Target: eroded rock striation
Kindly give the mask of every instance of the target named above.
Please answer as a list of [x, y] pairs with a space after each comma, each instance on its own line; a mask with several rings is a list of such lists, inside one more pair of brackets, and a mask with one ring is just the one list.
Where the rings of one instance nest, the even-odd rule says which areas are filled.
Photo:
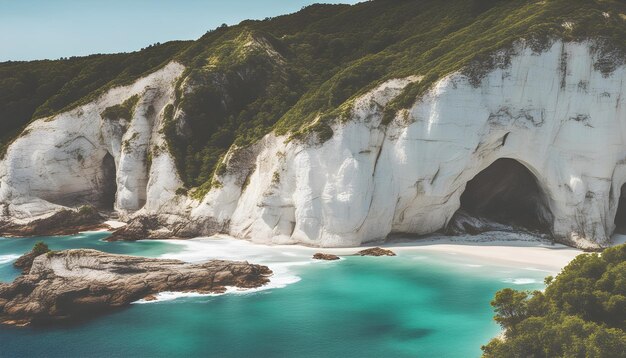
[[12, 284], [0, 284], [0, 321], [7, 324], [45, 323], [50, 322], [81, 319], [119, 307], [125, 306], [142, 298], [152, 299], [155, 294], [162, 292], [182, 292], [223, 293], [227, 287], [250, 288], [259, 287], [267, 283], [272, 272], [268, 267], [249, 263], [216, 260], [201, 264], [189, 264], [181, 261], [156, 259], [110, 254], [92, 250], [81, 249], [47, 253], [36, 257], [29, 271], [16, 279]]

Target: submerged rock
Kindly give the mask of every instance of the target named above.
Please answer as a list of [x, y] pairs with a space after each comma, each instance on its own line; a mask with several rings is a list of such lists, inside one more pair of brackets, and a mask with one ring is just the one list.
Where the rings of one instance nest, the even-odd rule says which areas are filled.
[[200, 264], [191, 264], [176, 260], [166, 260], [110, 254], [92, 250], [81, 249], [52, 252], [36, 257], [29, 272], [17, 278], [12, 284], [0, 284], [0, 323], [19, 325], [81, 319], [119, 307], [125, 306], [140, 299], [154, 299], [156, 294], [163, 292], [180, 292], [223, 293], [228, 286], [243, 288], [252, 288], [259, 287], [267, 283], [272, 272], [269, 267], [241, 262], [215, 260]]
[[324, 253], [317, 253], [313, 255], [313, 259], [320, 260], [325, 260], [329, 261], [338, 260], [340, 259], [340, 257], [336, 255]]
[[359, 251], [356, 255], [363, 256], [396, 256], [396, 255], [393, 251], [385, 249], [378, 247], [374, 247], [376, 248], [372, 248]]

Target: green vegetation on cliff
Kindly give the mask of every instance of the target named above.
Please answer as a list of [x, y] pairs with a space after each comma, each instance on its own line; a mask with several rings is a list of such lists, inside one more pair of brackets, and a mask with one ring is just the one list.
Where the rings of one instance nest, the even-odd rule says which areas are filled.
[[523, 39], [536, 51], [543, 51], [556, 38], [577, 41], [594, 39], [598, 55], [597, 68], [608, 74], [626, 58], [626, 3], [616, 0], [373, 0], [354, 5], [311, 5], [297, 13], [259, 21], [245, 21], [236, 26], [222, 26], [191, 42], [168, 43], [130, 54], [104, 55], [60, 61], [44, 61], [0, 64], [0, 125], [5, 141], [34, 117], [46, 116], [93, 98], [110, 86], [125, 83], [172, 60], [178, 61], [187, 67], [177, 86], [177, 101], [168, 111], [164, 132], [182, 178], [188, 188], [202, 186], [204, 192], [215, 182], [213, 176], [221, 159], [233, 145], [241, 147], [251, 144], [272, 130], [298, 138], [314, 135], [322, 142], [332, 137], [331, 120], [348, 113], [352, 99], [388, 79], [416, 75], [423, 76], [421, 81], [410, 86], [385, 109], [385, 122], [389, 122], [398, 110], [408, 107], [437, 80], [455, 71], [464, 71], [475, 85], [493, 67], [506, 65], [515, 41]]
[[136, 106], [139, 100], [139, 96], [137, 95], [132, 96], [122, 103], [111, 107], [106, 108], [101, 114], [101, 117], [111, 120], [121, 120], [119, 119], [131, 120]]
[[143, 75], [154, 71], [169, 62], [174, 55], [188, 46], [191, 42], [176, 41], [160, 45], [154, 45], [137, 52], [106, 55], [93, 55], [85, 57], [74, 57], [65, 59], [24, 62], [8, 62], [0, 63], [0, 159], [3, 155], [8, 143], [33, 119], [41, 118], [61, 112], [94, 99], [108, 89], [116, 86], [129, 84]]
[[496, 338], [483, 347], [484, 357], [608, 357], [613, 358], [626, 357], [626, 244], [607, 249], [600, 254], [584, 254], [577, 257], [554, 279], [550, 277], [546, 278], [547, 287], [545, 291], [526, 292], [507, 289], [499, 291], [492, 302], [496, 312], [495, 320], [506, 330], [503, 338]]

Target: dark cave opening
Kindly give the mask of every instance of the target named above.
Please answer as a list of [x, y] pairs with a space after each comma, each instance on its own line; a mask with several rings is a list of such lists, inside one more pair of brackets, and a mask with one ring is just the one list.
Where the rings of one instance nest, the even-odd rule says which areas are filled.
[[626, 183], [621, 187], [621, 191], [619, 199], [617, 211], [615, 216], [614, 223], [616, 226], [615, 233], [626, 234]]
[[101, 168], [102, 172], [102, 178], [101, 193], [99, 205], [102, 209], [113, 210], [116, 198], [117, 189], [116, 174], [116, 168], [115, 161], [112, 155], [107, 153], [102, 160]]
[[472, 229], [479, 232], [488, 230], [490, 225], [485, 223], [493, 222], [513, 227], [546, 234], [550, 234], [553, 217], [546, 197], [533, 174], [524, 165], [513, 159], [503, 158], [497, 160], [467, 183], [466, 188], [460, 199], [461, 203], [460, 209], [456, 216], [462, 215], [480, 219], [483, 228], [473, 228], [467, 227], [467, 220], [460, 222], [462, 228], [467, 232], [471, 233]]

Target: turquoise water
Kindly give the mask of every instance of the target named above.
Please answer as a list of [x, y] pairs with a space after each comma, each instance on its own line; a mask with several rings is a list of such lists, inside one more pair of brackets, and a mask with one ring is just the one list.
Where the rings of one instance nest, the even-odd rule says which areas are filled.
[[[51, 328], [28, 328], [0, 327], [0, 357], [46, 356], [51, 357], [372, 357], [476, 357], [480, 355], [480, 346], [499, 333], [499, 327], [492, 322], [492, 312], [489, 302], [497, 290], [511, 285], [513, 281], [525, 283], [514, 286], [519, 289], [538, 289], [544, 272], [475, 265], [440, 254], [421, 252], [390, 258], [351, 257], [339, 261], [294, 266], [289, 269], [301, 280], [285, 287], [251, 293], [189, 298], [146, 304], [136, 304], [126, 309], [76, 325]], [[153, 256], [182, 251], [184, 246], [161, 242], [107, 243], [99, 241], [105, 234], [85, 234], [81, 236], [46, 239], [51, 248], [89, 247], [111, 252]], [[0, 256], [26, 252], [36, 239], [0, 239]], [[5, 281], [17, 274], [8, 263], [0, 264], [0, 278]]]

